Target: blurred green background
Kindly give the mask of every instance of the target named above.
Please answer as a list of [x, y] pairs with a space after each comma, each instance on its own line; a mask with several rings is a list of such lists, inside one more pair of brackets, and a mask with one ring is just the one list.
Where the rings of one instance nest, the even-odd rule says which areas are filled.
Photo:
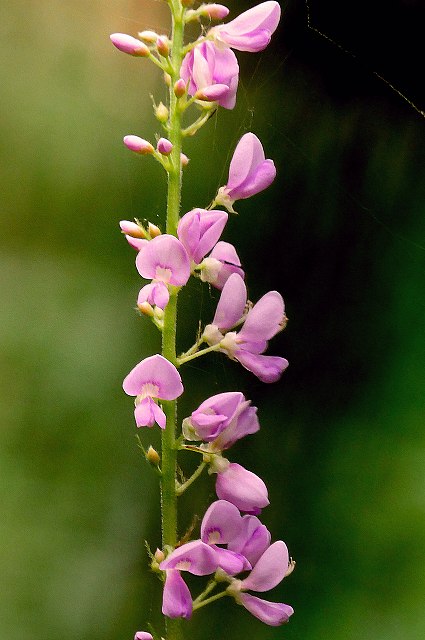
[[[261, 55], [239, 54], [242, 76], [236, 111], [221, 111], [185, 149], [192, 161], [185, 173], [183, 210], [206, 205], [226, 178], [228, 160], [239, 137], [247, 130], [255, 131], [278, 166], [278, 179], [268, 191], [241, 203], [224, 236], [236, 244], [246, 268], [250, 296], [254, 301], [271, 288], [283, 292], [290, 320], [287, 330], [272, 342], [271, 353], [287, 356], [291, 365], [279, 383], [268, 387], [220, 356], [189, 365], [182, 375], [191, 394], [180, 402], [182, 418], [210, 393], [241, 388], [258, 407], [263, 430], [238, 444], [231, 456], [266, 479], [273, 504], [262, 514], [275, 539], [284, 538], [297, 562], [296, 572], [267, 597], [292, 604], [297, 611], [287, 628], [270, 629], [230, 603], [221, 601], [197, 614], [185, 636], [191, 640], [246, 637], [321, 640], [412, 640], [424, 637], [425, 542], [424, 317], [425, 313], [424, 118], [370, 71], [375, 70], [414, 102], [420, 102], [417, 60], [420, 2], [359, 3], [310, 2], [312, 25], [355, 54], [355, 58], [307, 27], [306, 5], [300, 0], [289, 0], [273, 44]], [[159, 540], [157, 483], [136, 447], [131, 401], [121, 390], [122, 379], [136, 362], [158, 349], [158, 335], [133, 309], [141, 282], [134, 267], [134, 253], [119, 234], [118, 220], [136, 216], [163, 223], [165, 180], [158, 165], [130, 154], [120, 141], [128, 132], [152, 139], [156, 130], [148, 95], [165, 96], [159, 73], [145, 62], [120, 55], [107, 38], [113, 31], [168, 30], [167, 6], [152, 0], [18, 1], [1, 6], [1, 139], [0, 470], [0, 637], [9, 640], [118, 640], [131, 637], [151, 619], [158, 620], [158, 583], [146, 570], [145, 539], [155, 548]], [[211, 317], [216, 295], [194, 281], [182, 297], [180, 348], [189, 347], [198, 319]], [[182, 499], [182, 531], [213, 497], [212, 482], [205, 479]], [[158, 441], [157, 429], [141, 434], [145, 443]]]

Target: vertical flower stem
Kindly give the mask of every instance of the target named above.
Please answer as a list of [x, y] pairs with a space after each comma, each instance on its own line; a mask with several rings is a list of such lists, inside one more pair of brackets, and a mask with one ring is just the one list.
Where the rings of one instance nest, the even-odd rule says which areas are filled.
[[[176, 235], [180, 209], [181, 191], [181, 115], [178, 109], [177, 100], [173, 90], [174, 83], [178, 80], [182, 58], [183, 38], [183, 9], [179, 0], [170, 0], [170, 7], [172, 15], [171, 63], [173, 68], [169, 93], [169, 123], [170, 127], [169, 138], [173, 145], [173, 149], [170, 157], [171, 163], [168, 178], [166, 233]], [[161, 503], [162, 538], [163, 546], [168, 545], [174, 547], [177, 541], [177, 515], [176, 472], [177, 454], [176, 445], [177, 405], [176, 401], [163, 401], [163, 407], [166, 417], [166, 427], [162, 433], [162, 458]], [[162, 345], [162, 355], [176, 365], [176, 332], [177, 310], [177, 291], [170, 291], [170, 299], [165, 309]], [[165, 618], [167, 640], [182, 640], [181, 619], [173, 619]]]

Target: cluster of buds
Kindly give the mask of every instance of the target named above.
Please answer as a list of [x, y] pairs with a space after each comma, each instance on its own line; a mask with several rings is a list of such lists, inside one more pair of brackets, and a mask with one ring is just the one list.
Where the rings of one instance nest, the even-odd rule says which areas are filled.
[[[265, 354], [270, 340], [286, 326], [285, 303], [278, 291], [268, 291], [254, 304], [248, 299], [244, 269], [235, 246], [222, 238], [235, 202], [254, 196], [271, 185], [277, 175], [273, 161], [266, 158], [262, 144], [254, 133], [248, 131], [239, 139], [230, 162], [227, 183], [219, 187], [209, 207], [194, 207], [169, 225], [165, 234], [155, 224], [124, 220], [119, 223], [128, 242], [137, 252], [135, 263], [139, 275], [146, 280], [138, 294], [137, 306], [144, 316], [150, 317], [161, 332], [171, 334], [165, 322], [178, 292], [193, 277], [216, 288], [220, 293], [213, 319], [202, 328], [193, 346], [179, 356], [154, 355], [141, 360], [122, 382], [125, 393], [136, 398], [134, 416], [137, 427], [152, 427], [156, 424], [163, 430], [175, 429], [166, 410], [167, 403], [173, 402], [185, 391], [179, 369], [187, 362], [213, 352], [219, 352], [241, 365], [264, 383], [277, 382], [288, 365], [286, 358]], [[260, 426], [256, 409], [240, 391], [229, 391], [211, 396], [182, 421], [181, 432], [173, 448], [200, 455], [200, 464], [190, 478], [175, 482], [175, 496], [182, 495], [200, 476], [205, 468], [215, 479], [216, 501], [209, 506], [202, 520], [199, 538], [190, 540], [188, 535], [178, 544], [165, 544], [152, 557], [151, 569], [164, 581], [162, 612], [169, 618], [190, 618], [195, 610], [225, 596], [231, 597], [259, 620], [271, 626], [286, 623], [294, 610], [287, 604], [265, 600], [251, 593], [263, 593], [276, 587], [295, 566], [282, 539], [272, 543], [270, 533], [258, 517], [269, 504], [267, 485], [259, 476], [223, 455], [241, 438], [259, 432]], [[120, 51], [137, 57], [148, 58], [161, 68], [170, 93], [170, 105], [154, 105], [155, 116], [167, 134], [154, 144], [136, 135], [124, 136], [125, 147], [140, 155], [152, 155], [171, 174], [179, 176], [188, 159], [181, 151], [181, 140], [196, 133], [219, 106], [231, 110], [236, 104], [239, 76], [239, 65], [234, 51], [259, 52], [268, 45], [280, 19], [280, 5], [272, 0], [248, 10], [229, 22], [206, 28], [197, 40], [185, 46], [175, 55], [173, 38], [150, 31], [140, 32], [137, 38], [124, 34], [113, 34], [110, 39]], [[181, 24], [196, 21], [222, 21], [230, 10], [221, 4], [204, 4], [192, 9], [193, 0], [181, 0], [181, 4], [170, 3], [171, 11]], [[184, 571], [197, 576], [211, 576], [206, 589], [194, 599], [183, 577]], [[161, 473], [161, 457], [151, 446], [145, 454], [148, 461]], [[180, 124], [193, 104], [202, 114], [184, 128]], [[154, 640], [150, 632], [138, 631], [134, 640]], [[215, 589], [225, 586], [218, 594], [208, 595]]]

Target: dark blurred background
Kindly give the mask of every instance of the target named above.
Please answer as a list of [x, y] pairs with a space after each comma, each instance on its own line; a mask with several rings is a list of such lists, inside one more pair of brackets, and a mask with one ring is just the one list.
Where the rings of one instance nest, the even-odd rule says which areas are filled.
[[[284, 629], [270, 629], [230, 602], [221, 601], [195, 615], [185, 635], [192, 640], [232, 638], [333, 640], [414, 640], [424, 636], [425, 540], [424, 326], [425, 225], [424, 134], [423, 63], [423, 3], [418, 0], [351, 2], [288, 0], [271, 46], [261, 54], [238, 53], [242, 75], [236, 110], [220, 112], [184, 149], [192, 160], [185, 174], [183, 210], [206, 205], [226, 179], [228, 162], [241, 134], [254, 130], [279, 169], [272, 188], [240, 204], [224, 235], [236, 244], [245, 265], [250, 296], [254, 301], [271, 288], [283, 292], [290, 320], [286, 331], [272, 342], [270, 353], [286, 356], [291, 365], [278, 384], [267, 386], [221, 356], [197, 361], [182, 372], [190, 394], [180, 402], [182, 418], [211, 393], [240, 388], [259, 408], [262, 431], [236, 445], [230, 456], [262, 476], [270, 488], [271, 506], [262, 513], [275, 539], [284, 538], [297, 562], [296, 572], [266, 597], [292, 604], [297, 612]], [[164, 219], [165, 180], [158, 165], [130, 154], [120, 141], [129, 132], [152, 139], [157, 129], [148, 95], [165, 96], [159, 73], [145, 61], [118, 54], [108, 40], [109, 32], [168, 29], [167, 6], [150, 0], [18, 1], [1, 6], [1, 169], [0, 442], [0, 637], [10, 640], [122, 640], [158, 618], [159, 584], [146, 570], [145, 538], [154, 548], [159, 542], [157, 482], [136, 446], [131, 400], [121, 390], [122, 379], [137, 361], [159, 349], [155, 330], [132, 310], [141, 282], [134, 267], [135, 254], [119, 234], [118, 219], [144, 216], [161, 225]], [[182, 295], [180, 348], [188, 348], [199, 319], [209, 320], [217, 297], [194, 281]], [[207, 477], [182, 498], [182, 532], [215, 494]], [[158, 442], [158, 430], [140, 433], [145, 444]], [[253, 3], [232, 4], [232, 18]]]

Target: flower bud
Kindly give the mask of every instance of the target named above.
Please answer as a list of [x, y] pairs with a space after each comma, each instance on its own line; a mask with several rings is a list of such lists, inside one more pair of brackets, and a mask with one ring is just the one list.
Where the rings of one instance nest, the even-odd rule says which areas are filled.
[[186, 167], [188, 164], [190, 160], [189, 159], [184, 153], [181, 153], [180, 156], [181, 165], [182, 167]]
[[157, 151], [163, 155], [168, 155], [172, 152], [173, 146], [171, 142], [167, 139], [165, 138], [161, 138], [158, 140], [157, 147]]
[[166, 123], [168, 119], [169, 115], [169, 111], [167, 107], [161, 102], [156, 106], [155, 111], [155, 115], [158, 120], [162, 123]]
[[148, 231], [151, 238], [157, 237], [157, 236], [161, 235], [161, 230], [157, 226], [150, 222], [148, 224]]
[[154, 555], [155, 560], [159, 563], [160, 563], [165, 559], [165, 555], [163, 551], [157, 548]]
[[119, 33], [115, 33], [110, 36], [111, 41], [117, 49], [123, 52], [131, 55], [136, 56], [146, 57], [150, 55], [149, 49], [144, 43], [133, 37], [129, 35]]
[[143, 228], [137, 224], [131, 221], [123, 220], [119, 222], [121, 230], [124, 234], [128, 235], [134, 238], [146, 238], [145, 232]]
[[149, 30], [145, 30], [143, 31], [138, 33], [139, 38], [144, 42], [148, 44], [155, 44], [159, 36], [156, 32]]
[[221, 20], [226, 17], [229, 13], [229, 9], [223, 5], [219, 4], [207, 4], [200, 7], [199, 6], [199, 10], [202, 10], [202, 14], [209, 17], [214, 20]]
[[169, 55], [169, 47], [168, 40], [169, 39], [164, 36], [159, 36], [156, 41], [156, 46], [159, 54], [163, 57], [168, 57]]
[[165, 71], [164, 76], [164, 81], [167, 87], [170, 87], [171, 85], [171, 76], [167, 73]]
[[147, 141], [137, 136], [133, 135], [128, 135], [124, 137], [123, 141], [129, 150], [133, 151], [142, 155], [152, 154], [154, 151], [154, 147]]
[[180, 78], [174, 85], [174, 93], [177, 98], [180, 98], [184, 96], [186, 92], [186, 84], [182, 78]]
[[150, 445], [146, 453], [146, 458], [152, 465], [157, 466], [158, 466], [160, 461], [160, 457], [157, 451], [151, 446]]
[[136, 304], [140, 312], [148, 317], [153, 317], [154, 315], [154, 310], [150, 303], [146, 301]]
[[153, 636], [150, 633], [142, 631], [138, 631], [135, 635], [134, 640], [153, 640]]

